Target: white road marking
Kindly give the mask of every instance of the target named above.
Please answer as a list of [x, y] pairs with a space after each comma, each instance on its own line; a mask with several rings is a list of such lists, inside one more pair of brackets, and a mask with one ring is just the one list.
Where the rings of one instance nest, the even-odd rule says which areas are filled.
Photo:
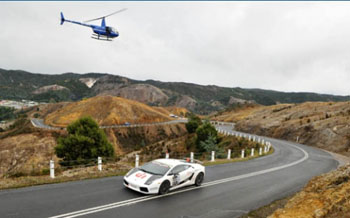
[[310, 155], [303, 149], [295, 145], [291, 144], [289, 145], [303, 152], [304, 153], [304, 157], [294, 162], [281, 166], [275, 167], [268, 169], [250, 173], [218, 180], [213, 181], [202, 184], [202, 186], [198, 187], [193, 187], [185, 189], [172, 192], [165, 195], [147, 196], [132, 199], [100, 206], [86, 209], [69, 213], [58, 215], [49, 218], [71, 218], [85, 215], [100, 212], [102, 211], [138, 203], [151, 200], [189, 191], [196, 189], [203, 188], [211, 186], [229, 182], [247, 178], [268, 173], [286, 168], [291, 167], [300, 163], [308, 159]]

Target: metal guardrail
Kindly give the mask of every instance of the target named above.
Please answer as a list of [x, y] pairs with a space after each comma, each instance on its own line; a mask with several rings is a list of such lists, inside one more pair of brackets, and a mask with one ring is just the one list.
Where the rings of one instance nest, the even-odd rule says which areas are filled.
[[[99, 127], [103, 129], [114, 128], [131, 128], [149, 126], [166, 125], [170, 125], [180, 123], [187, 123], [187, 119], [182, 119], [178, 120], [175, 120], [163, 122], [144, 123], [140, 124], [118, 124], [105, 126], [101, 126]], [[66, 128], [64, 127], [54, 127], [44, 124], [44, 122], [42, 119], [38, 119], [32, 118], [31, 121], [32, 125], [37, 128], [40, 128], [52, 130], [66, 130]]]

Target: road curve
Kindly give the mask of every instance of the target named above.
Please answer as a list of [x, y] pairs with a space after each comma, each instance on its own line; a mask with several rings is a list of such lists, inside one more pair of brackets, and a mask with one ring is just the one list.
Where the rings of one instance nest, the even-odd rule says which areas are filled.
[[[307, 182], [312, 177], [336, 168], [338, 163], [330, 154], [318, 149], [290, 142], [262, 137], [269, 140], [276, 151], [271, 155], [247, 161], [206, 167], [206, 176], [204, 185], [199, 188], [191, 187], [172, 192], [165, 196], [145, 196], [124, 188], [122, 184], [122, 177], [115, 177], [32, 187], [13, 190], [0, 191], [0, 217], [6, 217], [119, 217], [135, 218], [139, 217], [204, 218], [218, 217], [216, 218], [237, 217], [251, 210], [267, 204], [274, 200], [279, 199], [300, 190]], [[231, 131], [232, 126], [219, 126], [222, 130]]]
[[[116, 128], [128, 128], [141, 127], [150, 126], [165, 125], [169, 125], [181, 123], [187, 123], [187, 119], [185, 118], [181, 119], [180, 119], [162, 122], [143, 123], [139, 124], [126, 124], [116, 125], [118, 124], [107, 126], [101, 126], [99, 127], [103, 129]], [[48, 125], [45, 124], [43, 119], [39, 119], [33, 118], [31, 120], [32, 125], [37, 128], [49, 129], [50, 130], [62, 130], [67, 129], [64, 127], [55, 127]]]

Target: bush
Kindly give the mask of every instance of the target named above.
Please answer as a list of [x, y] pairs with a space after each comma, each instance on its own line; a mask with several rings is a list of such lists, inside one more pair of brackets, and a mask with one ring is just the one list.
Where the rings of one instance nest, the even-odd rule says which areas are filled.
[[196, 143], [199, 149], [199, 150], [203, 151], [203, 148], [202, 148], [200, 143], [206, 141], [209, 137], [210, 136], [215, 138], [215, 143], [216, 145], [217, 133], [217, 132], [214, 126], [213, 126], [208, 122], [204, 123], [204, 124], [197, 128], [196, 132], [197, 136], [197, 143]]
[[89, 160], [94, 161], [98, 156], [105, 157], [110, 157], [114, 156], [114, 151], [113, 146], [109, 143], [105, 134], [99, 127], [97, 123], [90, 117], [83, 117], [74, 122], [67, 127], [68, 136], [64, 138], [60, 137], [58, 140], [58, 144], [55, 148], [55, 152], [58, 157], [63, 158], [63, 161], [60, 162], [61, 165], [78, 165], [84, 163], [84, 164], [89, 162]]
[[201, 119], [197, 116], [193, 115], [195, 114], [190, 114], [188, 120], [188, 122], [186, 124], [186, 128], [188, 132], [188, 133], [192, 133], [196, 132], [197, 129], [202, 123]]
[[49, 168], [45, 168], [41, 170], [41, 175], [49, 175], [50, 173], [50, 169]]
[[14, 119], [16, 118], [15, 109], [13, 108], [0, 106], [0, 121], [5, 120], [9, 120]]
[[213, 151], [217, 151], [218, 149], [216, 137], [215, 137], [210, 134], [209, 134], [206, 140], [204, 141], [200, 141], [200, 143], [199, 147], [201, 151], [205, 151], [208, 152]]

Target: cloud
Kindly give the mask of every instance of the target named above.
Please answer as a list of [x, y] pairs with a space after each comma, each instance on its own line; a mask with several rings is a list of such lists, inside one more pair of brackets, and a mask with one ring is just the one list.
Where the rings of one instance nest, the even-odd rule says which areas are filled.
[[[2, 24], [2, 33], [0, 37], [0, 47], [1, 67], [9, 69], [21, 69], [33, 72], [54, 74], [68, 72], [84, 73], [89, 72], [111, 73], [138, 79], [155, 79], [165, 81], [183, 81], [202, 84], [212, 84], [231, 87], [261, 88], [285, 91], [304, 91], [346, 95], [350, 93], [349, 79], [350, 53], [350, 18], [348, 2], [0, 2], [0, 17]], [[59, 26], [59, 12], [63, 11], [67, 18], [80, 21], [104, 15], [126, 7], [128, 10], [107, 19], [107, 23], [119, 29], [120, 37], [111, 42], [103, 42], [91, 39], [91, 29], [67, 23]]]

